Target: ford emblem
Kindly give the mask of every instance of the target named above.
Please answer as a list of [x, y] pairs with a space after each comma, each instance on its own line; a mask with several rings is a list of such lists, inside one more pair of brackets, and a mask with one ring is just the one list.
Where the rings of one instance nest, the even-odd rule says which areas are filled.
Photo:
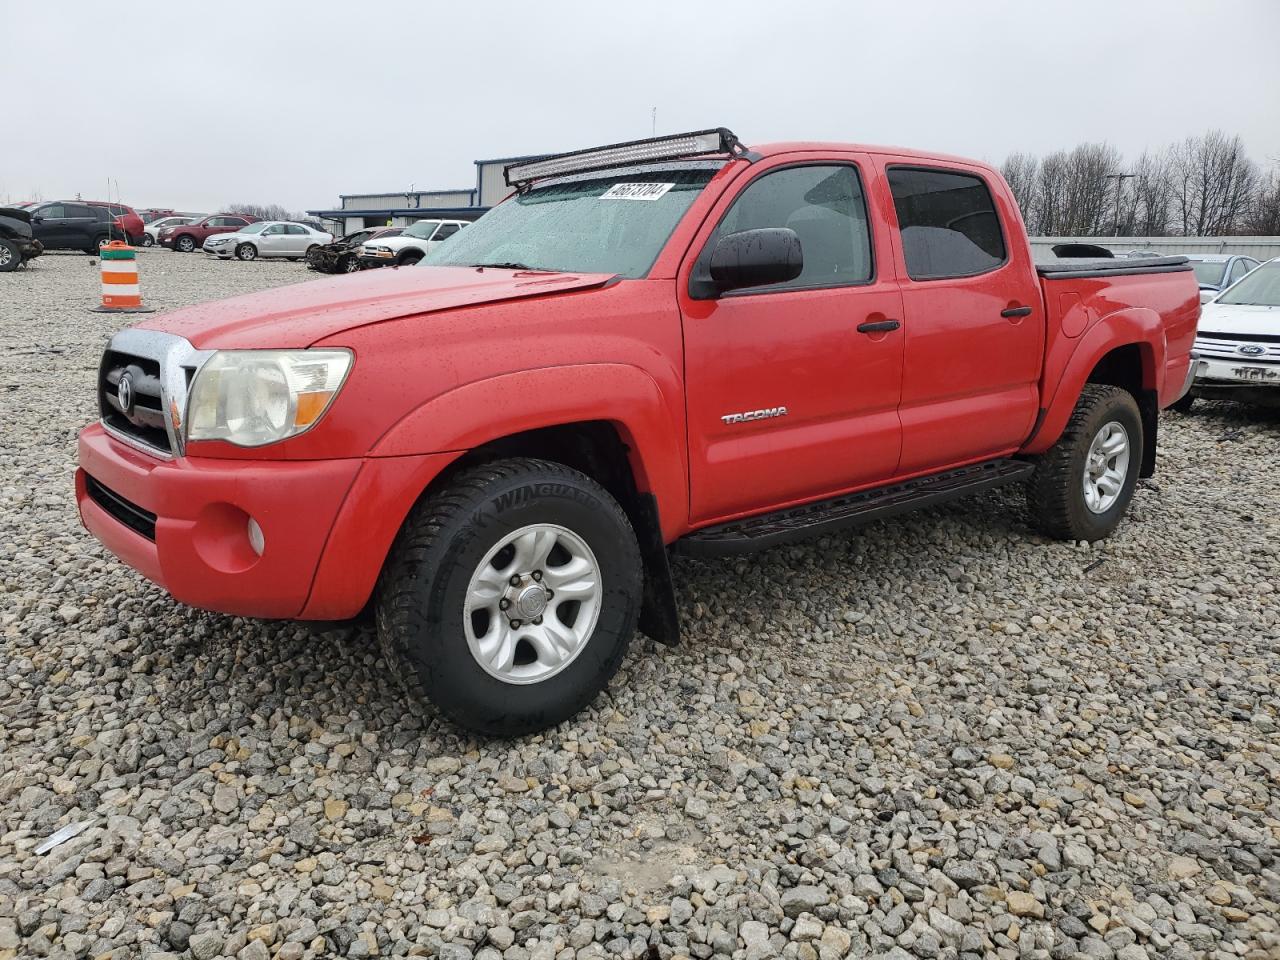
[[121, 377], [117, 386], [117, 401], [122, 412], [126, 416], [131, 416], [134, 399], [132, 378], [130, 374], [126, 372]]
[[1264, 346], [1256, 344], [1245, 344], [1238, 347], [1238, 353], [1248, 356], [1258, 356], [1263, 354], [1267, 351]]

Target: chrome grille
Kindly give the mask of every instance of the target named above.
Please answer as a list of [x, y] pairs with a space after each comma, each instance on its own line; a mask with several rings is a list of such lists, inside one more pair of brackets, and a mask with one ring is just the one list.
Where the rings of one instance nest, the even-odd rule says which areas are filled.
[[[98, 377], [98, 396], [101, 421], [109, 433], [131, 446], [160, 457], [182, 455], [184, 427], [189, 389], [195, 373], [212, 352], [196, 350], [186, 339], [172, 334], [134, 328], [115, 334], [103, 356]], [[127, 377], [128, 387], [122, 391], [121, 384]]]
[[[1280, 336], [1215, 333], [1200, 332], [1197, 336], [1194, 349], [1202, 357], [1208, 359], [1223, 359], [1254, 363], [1280, 363]], [[1241, 348], [1245, 348], [1249, 352], [1241, 352]]]
[[[159, 360], [108, 349], [103, 356], [99, 376], [99, 393], [100, 411], [103, 424], [113, 431], [164, 454], [172, 454], [164, 416]], [[121, 390], [121, 382], [127, 378], [129, 386], [125, 392]], [[127, 406], [120, 400], [123, 394]]]

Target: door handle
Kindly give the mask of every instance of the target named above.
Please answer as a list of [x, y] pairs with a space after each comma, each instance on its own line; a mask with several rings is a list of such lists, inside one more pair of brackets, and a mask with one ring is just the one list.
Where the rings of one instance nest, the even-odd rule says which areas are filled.
[[864, 322], [858, 325], [856, 329], [861, 333], [871, 333], [886, 332], [897, 330], [900, 326], [899, 321], [890, 319]]
[[1018, 318], [1027, 316], [1032, 313], [1032, 307], [1028, 306], [1022, 306], [1018, 307], [1012, 307], [1002, 310], [1000, 315], [1004, 318]]

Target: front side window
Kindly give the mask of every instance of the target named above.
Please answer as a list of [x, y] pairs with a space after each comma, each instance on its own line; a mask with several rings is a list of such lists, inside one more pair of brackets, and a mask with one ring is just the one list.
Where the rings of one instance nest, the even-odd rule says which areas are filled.
[[1006, 250], [998, 216], [989, 190], [980, 177], [936, 169], [908, 168], [889, 168], [888, 177], [899, 226], [908, 275], [913, 281], [972, 276], [993, 270], [1005, 262]]
[[1272, 261], [1263, 264], [1254, 270], [1218, 298], [1214, 303], [1236, 305], [1249, 304], [1275, 307], [1280, 306], [1280, 261]]
[[449, 223], [443, 223], [432, 239], [437, 241], [445, 239], [456, 233], [459, 229], [457, 224]]
[[803, 263], [801, 275], [788, 283], [752, 288], [753, 293], [782, 289], [864, 283], [872, 278], [871, 246], [865, 200], [857, 172], [851, 165], [789, 167], [758, 177], [743, 190], [717, 228], [707, 247], [712, 250], [718, 238], [741, 231], [764, 228], [789, 228], [800, 238]]
[[538, 184], [509, 198], [454, 236], [448, 243], [437, 245], [420, 263], [429, 266], [500, 266], [562, 272], [590, 272], [630, 278], [644, 278], [686, 211], [725, 161], [683, 161], [625, 168], [615, 171], [589, 173]]

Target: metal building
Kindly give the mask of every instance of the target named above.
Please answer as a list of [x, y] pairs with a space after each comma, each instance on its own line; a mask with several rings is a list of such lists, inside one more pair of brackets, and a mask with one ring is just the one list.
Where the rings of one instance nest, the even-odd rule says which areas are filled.
[[309, 214], [327, 222], [336, 234], [343, 235], [370, 226], [404, 226], [422, 219], [437, 218], [473, 220], [507, 197], [513, 191], [505, 183], [503, 171], [506, 165], [517, 161], [537, 159], [537, 155], [475, 160], [475, 186], [453, 190], [434, 190], [340, 195], [340, 206], [335, 209], [307, 210]]

